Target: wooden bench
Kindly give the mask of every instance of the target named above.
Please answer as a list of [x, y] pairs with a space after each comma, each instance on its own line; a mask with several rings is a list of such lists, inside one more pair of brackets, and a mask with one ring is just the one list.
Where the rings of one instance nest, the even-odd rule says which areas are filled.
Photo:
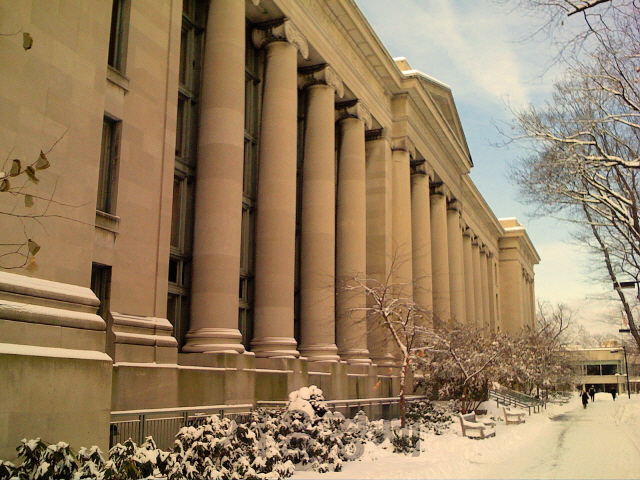
[[462, 435], [471, 438], [483, 439], [495, 436], [495, 422], [487, 419], [477, 419], [475, 413], [469, 413], [464, 415], [460, 414], [458, 415], [460, 420]]
[[503, 407], [505, 422], [507, 424], [516, 424], [525, 423], [525, 418], [526, 413], [521, 411], [512, 410], [506, 407]]

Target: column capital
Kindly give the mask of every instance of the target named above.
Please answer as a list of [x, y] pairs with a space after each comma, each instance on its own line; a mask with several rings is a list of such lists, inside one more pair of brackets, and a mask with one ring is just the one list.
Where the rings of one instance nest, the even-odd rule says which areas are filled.
[[430, 193], [432, 196], [436, 195], [445, 196], [448, 200], [451, 196], [451, 192], [449, 188], [442, 182], [438, 182], [434, 183], [431, 183], [430, 188]]
[[331, 67], [325, 64], [323, 65], [315, 66], [298, 70], [298, 86], [300, 89], [304, 89], [310, 86], [320, 84], [332, 87], [341, 99], [344, 95], [344, 86], [342, 81]]
[[365, 125], [365, 130], [369, 130], [372, 125], [372, 118], [370, 112], [362, 102], [358, 101], [354, 101], [350, 102], [346, 102], [336, 105], [336, 121], [340, 121], [349, 118], [357, 118], [363, 121]]
[[365, 131], [365, 142], [380, 140], [389, 140], [388, 129], [384, 128], [377, 129], [371, 129]]
[[427, 163], [423, 158], [419, 160], [411, 160], [411, 175], [424, 175], [428, 176], [429, 180], [432, 181], [435, 179], [435, 173], [431, 165]]
[[447, 198], [447, 209], [450, 210], [458, 212], [461, 216], [462, 212], [462, 203], [456, 198], [452, 196]]
[[279, 19], [279, 20], [258, 25], [252, 32], [252, 39], [256, 48], [262, 48], [270, 43], [280, 41], [288, 42], [296, 46], [304, 60], [309, 58], [309, 47], [306, 39], [290, 20], [286, 19]]
[[411, 139], [407, 135], [402, 137], [396, 137], [392, 139], [391, 146], [392, 151], [401, 150], [399, 151], [404, 151], [409, 153], [411, 158], [414, 159], [416, 158], [416, 150], [415, 145]]

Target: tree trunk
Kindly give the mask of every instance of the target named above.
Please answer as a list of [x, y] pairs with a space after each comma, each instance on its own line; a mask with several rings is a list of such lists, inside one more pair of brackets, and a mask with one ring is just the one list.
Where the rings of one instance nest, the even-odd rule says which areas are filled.
[[403, 429], [406, 425], [406, 395], [405, 391], [406, 379], [406, 375], [409, 363], [408, 358], [404, 357], [402, 367], [400, 373], [400, 390], [399, 394], [400, 400], [400, 408], [401, 426]]

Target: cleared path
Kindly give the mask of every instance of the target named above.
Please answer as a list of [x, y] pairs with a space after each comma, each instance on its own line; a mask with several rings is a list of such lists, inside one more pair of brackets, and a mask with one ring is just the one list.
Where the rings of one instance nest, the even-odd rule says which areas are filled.
[[626, 396], [620, 397], [614, 402], [609, 394], [600, 393], [596, 395], [596, 401], [588, 405], [587, 409], [583, 409], [577, 396], [572, 402], [576, 406], [562, 414], [554, 416], [550, 415], [546, 427], [535, 435], [520, 438], [517, 445], [512, 446], [511, 451], [498, 463], [477, 465], [482, 473], [482, 478], [506, 478], [581, 479], [598, 478], [631, 479], [640, 478], [640, 432], [637, 428], [639, 421], [637, 417], [637, 408], [633, 408]]

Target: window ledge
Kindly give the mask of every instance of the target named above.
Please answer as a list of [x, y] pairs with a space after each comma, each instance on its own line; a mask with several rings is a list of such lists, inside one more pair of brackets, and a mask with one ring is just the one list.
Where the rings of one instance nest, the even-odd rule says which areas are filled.
[[129, 79], [119, 71], [108, 65], [107, 70], [107, 80], [119, 87], [126, 93], [130, 92], [129, 91]]
[[113, 215], [97, 210], [96, 212], [95, 227], [103, 229], [109, 231], [115, 234], [119, 232], [120, 217]]

